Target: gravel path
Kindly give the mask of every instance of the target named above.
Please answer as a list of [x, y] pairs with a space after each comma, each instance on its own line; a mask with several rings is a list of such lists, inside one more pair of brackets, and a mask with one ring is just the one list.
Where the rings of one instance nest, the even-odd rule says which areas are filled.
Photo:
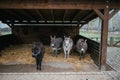
[[120, 47], [108, 47], [107, 50], [107, 63], [111, 66], [118, 71], [120, 71]]

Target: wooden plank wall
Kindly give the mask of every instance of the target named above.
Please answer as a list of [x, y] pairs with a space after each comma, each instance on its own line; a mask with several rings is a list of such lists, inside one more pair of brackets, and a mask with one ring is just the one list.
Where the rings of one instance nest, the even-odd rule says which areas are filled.
[[18, 37], [12, 34], [11, 34], [9, 35], [0, 36], [0, 51], [7, 47], [10, 47], [8, 46], [13, 45], [21, 43], [20, 40], [21, 39], [16, 38]]
[[24, 43], [31, 43], [35, 41], [40, 41], [44, 43], [42, 44], [49, 45], [50, 43], [50, 35], [56, 35], [58, 37], [64, 37], [64, 35], [68, 34], [72, 36], [75, 36], [77, 34], [76, 31], [77, 33], [76, 29], [78, 28], [74, 27], [69, 26], [71, 27], [65, 26], [67, 27], [63, 26], [16, 26], [13, 30], [13, 34], [14, 34], [20, 38]]

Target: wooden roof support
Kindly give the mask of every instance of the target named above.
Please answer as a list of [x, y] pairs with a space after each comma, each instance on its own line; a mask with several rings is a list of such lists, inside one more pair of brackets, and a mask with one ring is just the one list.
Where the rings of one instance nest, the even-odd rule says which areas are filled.
[[7, 14], [13, 17], [14, 15], [16, 19], [22, 20], [23, 19], [22, 16], [17, 15], [16, 13], [10, 10], [3, 10], [3, 12], [9, 13]]
[[110, 19], [120, 10], [118, 9], [114, 10], [109, 16], [109, 20]]
[[100, 63], [99, 69], [104, 70], [106, 70], [106, 57], [107, 49], [107, 45], [108, 31], [108, 27], [109, 19], [113, 17], [111, 16], [114, 16], [118, 11], [118, 9], [114, 11], [110, 14], [109, 13], [110, 9], [108, 8], [104, 8], [104, 13], [101, 13], [99, 9], [94, 9], [94, 10], [102, 20], [102, 24], [101, 37], [101, 51], [99, 57], [100, 55], [100, 57], [99, 61], [100, 59], [99, 63]]
[[17, 11], [14, 10], [16, 14], [20, 15], [24, 15], [21, 17], [28, 20], [30, 20], [30, 17], [23, 11], [25, 10], [15, 10]]
[[32, 20], [36, 20], [36, 18], [30, 14], [32, 13], [28, 11], [30, 10], [22, 10], [25, 12], [23, 12], [25, 16], [26, 16]]
[[[89, 12], [86, 14], [84, 14], [86, 15], [82, 17], [79, 21], [81, 21], [84, 20], [82, 21], [87, 20], [86, 22], [90, 21], [87, 19], [89, 18], [96, 13], [93, 12], [91, 11]], [[89, 16], [86, 16], [87, 15]]]
[[101, 64], [100, 69], [105, 71], [106, 69], [106, 61], [107, 47], [107, 42], [108, 34], [108, 30], [109, 16], [109, 9], [105, 8], [104, 11], [103, 19], [101, 20], [103, 20], [102, 23], [101, 38], [101, 50], [100, 54], [101, 58], [100, 59], [100, 66]]
[[17, 15], [18, 15], [18, 17], [23, 18], [19, 20], [26, 20], [27, 19], [28, 21], [29, 18], [25, 16], [21, 16], [19, 15], [24, 14], [20, 12], [22, 11], [15, 10], [11, 10], [13, 11], [9, 10], [12, 12]]
[[47, 3], [34, 0], [32, 2], [28, 0], [29, 1], [24, 0], [20, 1], [22, 0], [18, 0], [14, 1], [10, 0], [9, 1], [5, 2], [7, 1], [1, 1], [0, 4], [0, 8], [3, 9], [5, 8], [10, 9], [82, 9], [86, 10], [91, 9], [95, 6], [97, 6], [97, 8], [102, 9], [105, 7], [104, 3], [106, 2], [101, 2], [95, 3], [91, 1], [85, 1], [87, 0], [83, 1], [84, 0], [78, 1], [71, 1], [73, 2], [69, 1], [65, 2], [62, 1], [58, 2], [54, 2], [56, 1], [52, 2], [52, 1]]
[[93, 9], [98, 15], [101, 19], [104, 19], [104, 14], [101, 13], [99, 9]]
[[65, 19], [66, 15], [68, 11], [66, 9], [63, 16], [63, 22]]
[[85, 19], [87, 16], [86, 15], [88, 15], [88, 16], [92, 14], [93, 11], [90, 11], [86, 14], [83, 15], [85, 16], [83, 16], [79, 19], [80, 21]]
[[51, 8], [51, 13], [53, 20], [54, 22], [55, 20], [54, 13], [52, 9]]
[[[94, 0], [94, 2], [92, 1], [84, 0], [68, 1], [60, 1], [50, 0], [46, 0], [42, 2], [40, 1], [42, 0], [13, 0], [15, 1], [11, 0], [7, 0], [9, 1], [3, 0], [0, 2], [0, 8], [2, 9], [6, 8], [7, 9], [82, 9], [86, 10], [90, 9], [89, 10], [94, 8], [101, 9], [105, 8], [106, 1], [102, 1]], [[112, 8], [116, 8], [120, 9], [120, 2], [110, 2], [109, 5], [111, 6], [109, 6], [112, 10]]]
[[46, 21], [42, 14], [41, 14], [39, 10], [35, 10], [35, 12], [39, 15], [37, 16], [42, 17], [40, 18]]
[[99, 62], [100, 66], [99, 64], [99, 69], [104, 70], [102, 71], [106, 70], [106, 60], [107, 46], [107, 42], [108, 32], [108, 28], [109, 14], [109, 10], [110, 9], [106, 8], [104, 9], [104, 13], [102, 13], [98, 10], [100, 9], [94, 9], [94, 10], [102, 20], [102, 24], [101, 35], [101, 48], [99, 56]]
[[75, 19], [81, 12], [81, 10], [77, 11], [72, 19], [72, 20], [76, 20]]
[[80, 11], [81, 10], [78, 11], [77, 9], [71, 17], [71, 21], [73, 21], [74, 20], [77, 15], [78, 17], [78, 15]]

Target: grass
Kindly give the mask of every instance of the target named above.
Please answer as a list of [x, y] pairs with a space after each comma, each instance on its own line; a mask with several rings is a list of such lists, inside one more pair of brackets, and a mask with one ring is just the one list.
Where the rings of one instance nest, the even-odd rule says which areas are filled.
[[[88, 38], [92, 39], [92, 37], [95, 41], [97, 37], [99, 42], [101, 38], [101, 33], [95, 32], [91, 32], [93, 31], [89, 32], [91, 31], [80, 31], [80, 35], [82, 35]], [[115, 42], [120, 41], [120, 34], [118, 34], [108, 33], [108, 43], [110, 41], [110, 37], [114, 37], [114, 40]]]
[[100, 34], [92, 32], [88, 32], [80, 31], [80, 35], [82, 35], [89, 38], [94, 37], [100, 37]]

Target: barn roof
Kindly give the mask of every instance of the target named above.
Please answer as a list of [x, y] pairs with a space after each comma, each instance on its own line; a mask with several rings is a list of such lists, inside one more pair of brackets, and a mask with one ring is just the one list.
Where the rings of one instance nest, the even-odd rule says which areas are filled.
[[72, 23], [79, 24], [77, 23], [84, 24], [93, 19], [98, 16], [97, 15], [93, 10], [96, 7], [102, 11], [105, 7], [109, 6], [110, 9], [116, 8], [120, 8], [118, 5], [120, 4], [120, 1], [114, 0], [81, 0], [1, 0], [0, 3], [0, 19], [1, 21], [9, 24], [10, 23], [17, 23], [21, 24], [26, 23], [34, 23], [32, 24], [41, 23]]

